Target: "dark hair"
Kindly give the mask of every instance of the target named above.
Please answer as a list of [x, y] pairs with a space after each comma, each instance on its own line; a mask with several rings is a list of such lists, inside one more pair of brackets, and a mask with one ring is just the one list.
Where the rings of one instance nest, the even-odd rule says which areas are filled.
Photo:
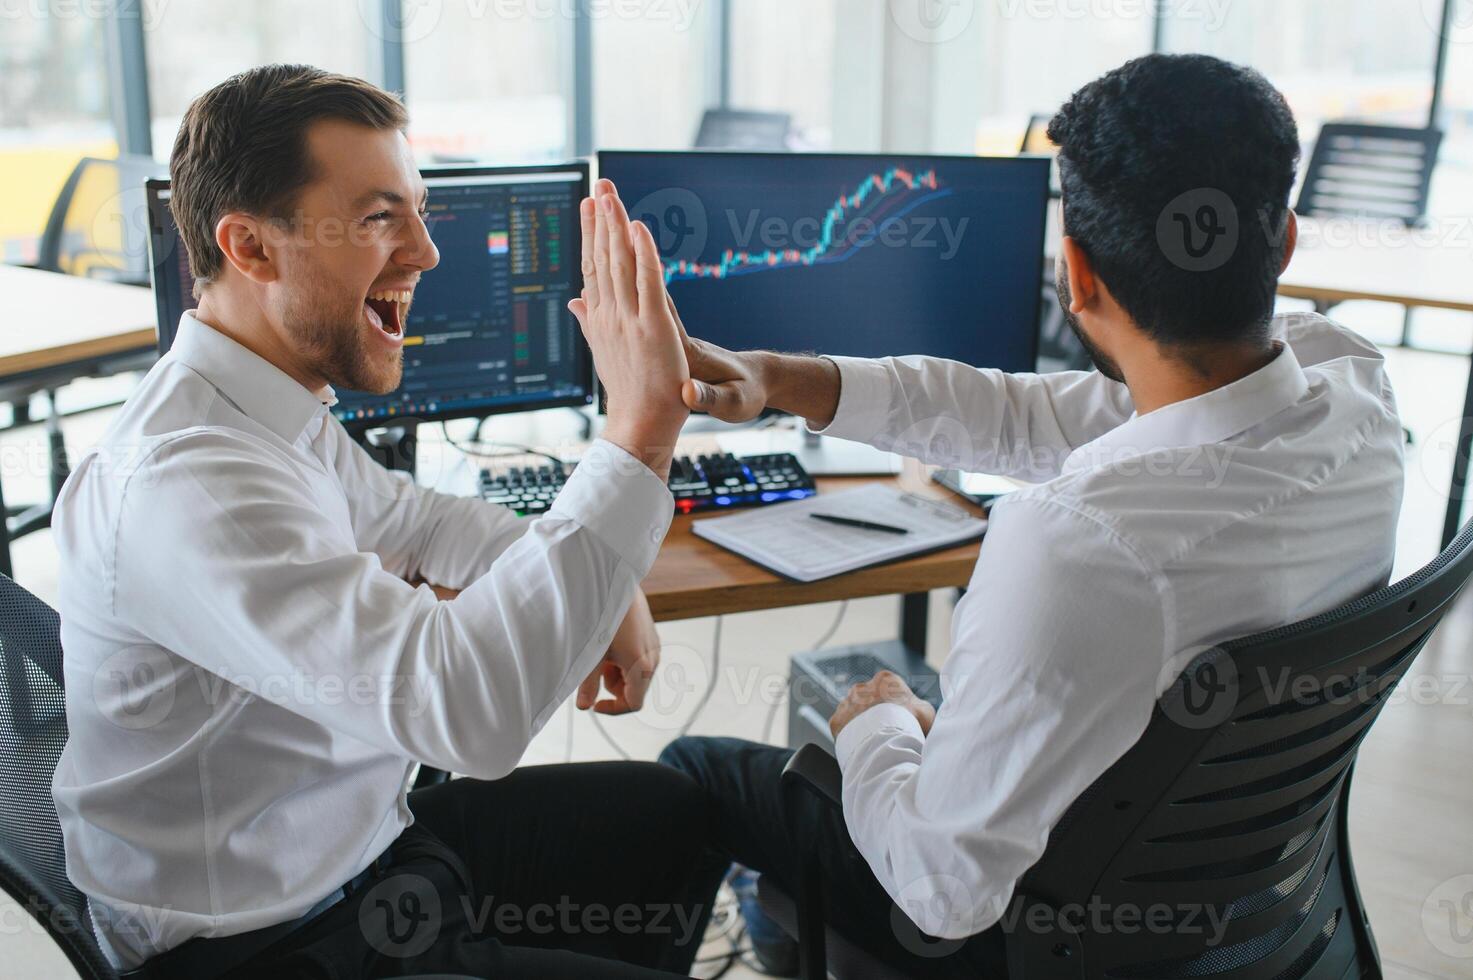
[[1262, 341], [1267, 335], [1282, 258], [1289, 197], [1300, 153], [1295, 119], [1281, 94], [1259, 72], [1204, 55], [1152, 55], [1133, 60], [1078, 90], [1050, 122], [1047, 135], [1059, 146], [1064, 232], [1079, 242], [1113, 296], [1144, 332], [1163, 345], [1187, 347]]
[[195, 99], [186, 112], [175, 141], [170, 161], [172, 188], [170, 206], [198, 286], [216, 279], [225, 260], [215, 241], [215, 225], [223, 214], [238, 211], [285, 219], [301, 188], [313, 180], [312, 164], [306, 143], [306, 131], [314, 121], [333, 118], [381, 129], [404, 129], [408, 120], [403, 104], [393, 95], [365, 81], [303, 65], [269, 65], [232, 76]]

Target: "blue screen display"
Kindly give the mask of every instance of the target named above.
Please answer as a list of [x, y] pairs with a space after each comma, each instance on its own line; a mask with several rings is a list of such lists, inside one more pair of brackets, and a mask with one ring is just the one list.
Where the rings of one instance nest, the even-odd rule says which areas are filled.
[[[586, 163], [522, 168], [442, 168], [422, 171], [428, 193], [427, 226], [440, 254], [439, 265], [422, 276], [405, 330], [402, 383], [393, 393], [378, 395], [337, 387], [333, 414], [346, 424], [365, 426], [410, 417], [426, 420], [588, 404], [594, 399], [591, 355], [566, 304], [581, 291], [578, 203], [588, 188]], [[182, 312], [196, 307], [187, 258], [169, 209], [169, 182], [156, 179], [148, 184], [154, 287], [159, 309], [160, 353], [169, 350]]]
[[601, 152], [598, 173], [614, 181], [632, 216], [649, 224], [660, 247], [667, 285], [689, 333], [728, 348], [804, 351], [867, 357], [920, 353], [1008, 371], [1032, 371], [1035, 367], [1049, 165], [1046, 159], [823, 154]]

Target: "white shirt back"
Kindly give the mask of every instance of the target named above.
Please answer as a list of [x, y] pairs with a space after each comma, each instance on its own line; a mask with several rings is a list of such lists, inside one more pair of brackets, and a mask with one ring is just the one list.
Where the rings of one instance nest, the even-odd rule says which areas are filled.
[[1155, 701], [1192, 658], [1213, 645], [1312, 616], [1384, 585], [1390, 572], [1403, 483], [1401, 428], [1381, 357], [1373, 346], [1319, 315], [1289, 315], [1273, 324], [1285, 345], [1272, 363], [1231, 385], [1136, 417], [1126, 388], [1094, 372], [1012, 376], [924, 358], [871, 361], [839, 360], [843, 396], [829, 432], [943, 465], [1037, 481], [996, 504], [968, 593], [954, 612], [952, 649], [941, 676], [945, 701], [927, 738], [907, 711], [891, 704], [871, 708], [848, 725], [838, 739], [846, 819], [856, 842], [887, 891], [932, 935], [958, 939], [988, 928], [1003, 915], [1017, 880], [1044, 852], [1050, 830], [1078, 796], [1144, 733]]

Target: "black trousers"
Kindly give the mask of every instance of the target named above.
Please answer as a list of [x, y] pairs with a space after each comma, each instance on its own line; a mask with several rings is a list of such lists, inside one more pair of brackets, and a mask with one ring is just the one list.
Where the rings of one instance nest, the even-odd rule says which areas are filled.
[[793, 896], [799, 848], [818, 857], [823, 874], [828, 922], [846, 938], [907, 975], [920, 978], [1003, 978], [1007, 976], [1002, 934], [994, 928], [962, 941], [936, 940], [921, 933], [895, 906], [853, 843], [839, 809], [807, 796], [798, 817], [801, 838], [795, 842], [786, 820], [779, 777], [793, 751], [732, 738], [683, 737], [674, 742], [660, 755], [661, 762], [690, 776], [711, 796], [714, 818], [711, 856], [704, 863], [707, 867], [732, 860], [773, 878]]
[[498, 781], [459, 779], [413, 791], [408, 801], [416, 820], [392, 847], [387, 864], [341, 903], [229, 974], [230, 980], [267, 976], [321, 980], [459, 975], [480, 978], [651, 978], [686, 974], [699, 947], [714, 893], [726, 866], [703, 849], [710, 822], [709, 799], [687, 776], [651, 763], [596, 763], [524, 768]]

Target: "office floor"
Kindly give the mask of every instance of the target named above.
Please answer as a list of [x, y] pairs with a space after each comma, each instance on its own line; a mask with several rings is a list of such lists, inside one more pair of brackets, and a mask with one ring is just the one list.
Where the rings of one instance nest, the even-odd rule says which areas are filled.
[[[1473, 889], [1473, 782], [1468, 777], [1468, 748], [1473, 738], [1473, 599], [1470, 593], [1419, 658], [1399, 697], [1387, 707], [1362, 749], [1352, 803], [1351, 830], [1357, 870], [1389, 978], [1473, 978], [1473, 924], [1467, 896]], [[693, 733], [762, 738], [772, 714], [770, 741], [784, 742], [786, 723], [781, 697], [788, 654], [810, 648], [833, 624], [840, 608], [837, 604], [730, 616], [724, 621], [719, 664], [713, 663], [713, 619], [663, 625], [665, 670], [646, 709], [639, 715], [604, 721], [605, 736], [585, 714], [561, 710], [531, 745], [526, 764], [615, 758], [620, 748], [634, 758], [651, 759], [687, 725]], [[1436, 553], [1451, 458], [1449, 421], [1458, 415], [1469, 362], [1463, 357], [1393, 350], [1387, 355], [1403, 414], [1416, 439], [1408, 451], [1406, 495], [1400, 524], [1397, 578], [1417, 568]], [[0, 904], [0, 977], [71, 977], [65, 960], [25, 912], [11, 904]], [[0, 433], [0, 459], [10, 503], [39, 499], [45, 488], [39, 427]], [[840, 644], [885, 638], [893, 634], [899, 602], [891, 597], [851, 602], [830, 642]], [[48, 531], [15, 543], [17, 580], [50, 602], [56, 599], [56, 557]], [[95, 440], [114, 412], [103, 410], [67, 419], [64, 429], [73, 454]], [[929, 657], [938, 664], [945, 656], [950, 608], [948, 595], [933, 594]], [[82, 385], [70, 398], [102, 400], [119, 381]], [[714, 669], [717, 682], [709, 702], [696, 718], [691, 716]], [[726, 977], [757, 977], [738, 963]], [[730, 948], [714, 941], [706, 952], [712, 956]], [[720, 964], [702, 966], [706, 975]]]

